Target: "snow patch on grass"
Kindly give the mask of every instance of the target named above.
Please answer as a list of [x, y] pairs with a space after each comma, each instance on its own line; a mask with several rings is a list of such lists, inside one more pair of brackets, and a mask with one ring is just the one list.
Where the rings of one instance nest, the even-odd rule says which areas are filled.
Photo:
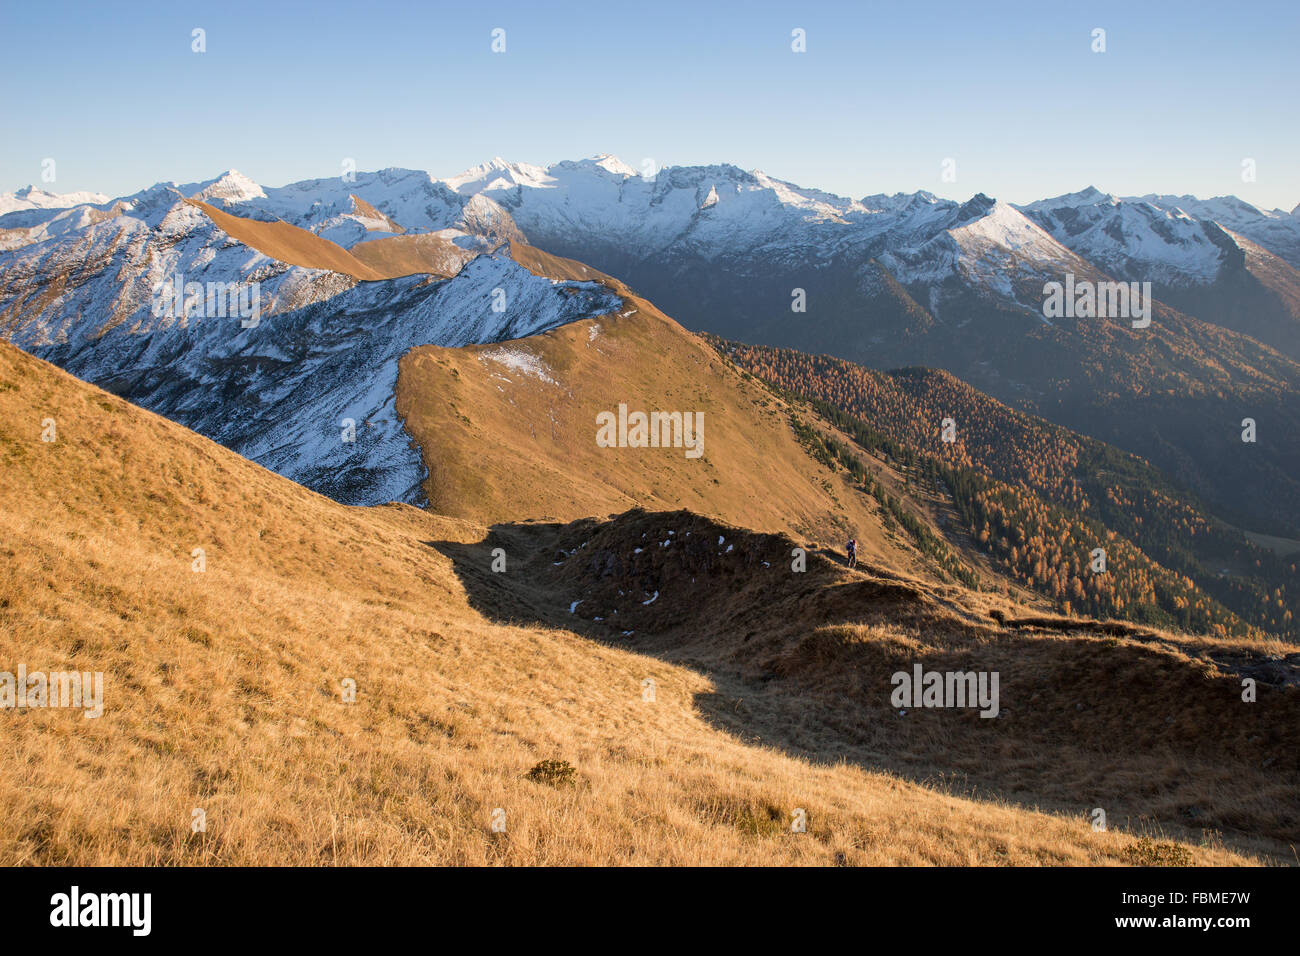
[[556, 384], [549, 367], [537, 356], [518, 347], [504, 348], [481, 352], [480, 361], [487, 359], [498, 363], [520, 373], [533, 377], [550, 384]]

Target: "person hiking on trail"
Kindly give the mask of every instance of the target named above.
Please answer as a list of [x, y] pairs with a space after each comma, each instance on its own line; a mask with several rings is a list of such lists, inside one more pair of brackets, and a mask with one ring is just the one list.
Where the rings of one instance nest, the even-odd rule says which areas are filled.
[[850, 539], [847, 544], [847, 548], [848, 560], [847, 565], [850, 569], [856, 567], [857, 559], [857, 544], [856, 539]]

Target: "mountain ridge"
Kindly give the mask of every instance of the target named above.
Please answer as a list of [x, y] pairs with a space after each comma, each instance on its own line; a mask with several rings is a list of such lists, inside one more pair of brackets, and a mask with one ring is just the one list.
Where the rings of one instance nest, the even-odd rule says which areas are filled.
[[[1300, 533], [1300, 455], [1284, 436], [1296, 433], [1300, 364], [1269, 348], [1300, 350], [1300, 272], [1244, 233], [1142, 200], [1115, 200], [1093, 188], [1020, 208], [978, 193], [963, 204], [922, 193], [845, 199], [730, 166], [668, 167], [649, 179], [606, 156], [542, 167], [494, 160], [447, 180], [397, 168], [265, 189], [234, 171], [181, 189], [207, 195], [213, 218], [234, 214], [256, 249], [259, 231], [295, 229], [339, 248], [335, 258], [293, 260], [344, 273], [297, 273], [275, 303], [323, 301], [329, 289], [398, 272], [447, 277], [503, 243], [545, 250], [619, 279], [689, 327], [737, 340], [826, 352], [878, 367], [923, 364], [945, 369], [1005, 402], [1152, 459], [1235, 522], [1262, 532]], [[176, 207], [182, 190], [162, 184], [102, 207], [20, 211], [0, 219], [0, 314], [11, 339], [40, 342], [18, 327], [37, 325], [52, 343], [63, 331], [48, 320], [77, 293], [58, 284], [85, 279], [57, 263], [91, 255], [122, 257], [144, 242], [141, 263], [118, 271], [128, 279], [104, 301], [116, 324], [140, 309], [159, 262], [198, 226]], [[1178, 265], [1154, 291], [1152, 330], [1139, 333], [1123, 321], [1047, 319], [1042, 305], [1045, 285], [1071, 274], [1082, 283], [1140, 279], [1160, 260]], [[1249, 416], [1267, 424], [1271, 440], [1251, 450], [1262, 463], [1251, 473], [1219, 463], [1236, 424]], [[1123, 216], [1124, 235], [1141, 236], [1137, 259], [1106, 230], [1109, 220], [1075, 231], [1066, 220], [1065, 209]], [[205, 268], [226, 278], [266, 274], [275, 286], [281, 267], [272, 263], [228, 265], [219, 257]], [[1204, 207], [1239, 220], [1254, 207], [1227, 200]], [[1267, 231], [1284, 229], [1283, 216], [1255, 212]], [[1185, 429], [1187, 408], [1216, 427]], [[213, 251], [238, 240], [222, 234], [205, 241]], [[806, 297], [802, 312], [792, 309], [792, 295]]]

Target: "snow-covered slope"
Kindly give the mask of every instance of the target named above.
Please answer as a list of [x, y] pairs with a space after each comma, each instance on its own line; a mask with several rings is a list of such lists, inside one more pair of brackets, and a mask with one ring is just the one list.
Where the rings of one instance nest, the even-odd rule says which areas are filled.
[[1043, 281], [1059, 280], [1065, 273], [1087, 274], [1093, 270], [1075, 254], [1009, 204], [994, 201], [980, 195], [962, 208], [971, 217], [943, 231], [919, 246], [881, 254], [880, 262], [891, 270], [897, 279], [906, 285], [927, 286], [936, 290], [936, 294], [928, 297], [933, 312], [938, 310], [938, 288], [956, 279], [973, 288], [1035, 311], [1041, 308]]
[[[5, 335], [16, 344], [130, 400], [171, 418], [294, 480], [348, 503], [419, 502], [425, 470], [393, 408], [399, 360], [411, 346], [486, 343], [521, 337], [618, 307], [618, 297], [596, 283], [558, 282], [532, 274], [510, 258], [507, 247], [471, 258], [450, 280], [434, 281], [425, 276], [362, 283], [339, 273], [286, 265], [232, 239], [174, 188], [159, 185], [115, 205], [115, 213], [69, 221], [71, 210], [31, 227], [41, 236], [0, 254], [0, 317]], [[177, 276], [185, 283], [223, 282], [258, 291], [262, 312], [256, 326], [246, 328], [240, 317], [155, 309], [155, 290]], [[267, 198], [259, 188], [227, 176], [193, 191], [231, 202], [228, 208]], [[356, 440], [344, 440], [350, 419]]]
[[524, 163], [511, 163], [497, 156], [488, 162], [471, 168], [456, 176], [451, 177], [443, 181], [453, 191], [464, 196], [473, 196], [488, 190], [497, 191], [508, 190], [517, 187], [550, 187], [555, 181], [544, 168]]
[[[427, 172], [390, 168], [374, 172], [359, 172], [350, 177], [332, 177], [305, 181], [276, 188], [265, 188], [262, 196], [237, 199], [228, 197], [220, 206], [231, 213], [251, 218], [280, 219], [324, 235], [344, 245], [351, 245], [327, 231], [337, 227], [346, 218], [357, 214], [353, 196], [358, 197], [407, 232], [431, 232], [452, 226], [458, 219], [465, 200], [446, 185], [432, 179]], [[355, 231], [355, 241], [365, 238], [363, 229]]]
[[1241, 225], [1286, 250], [1289, 213], [1266, 214], [1234, 198], [1199, 201], [1189, 197], [1149, 197], [1121, 200], [1090, 187], [1080, 192], [1028, 204], [1022, 210], [1063, 244], [1109, 274], [1126, 281], [1151, 281], [1159, 298], [1198, 318], [1245, 333], [1300, 360], [1300, 272], [1280, 253], [1273, 252], [1225, 223]]
[[1300, 206], [1289, 213], [1279, 209], [1264, 211], [1234, 196], [1217, 197], [1204, 200], [1188, 195], [1178, 196], [1148, 194], [1140, 199], [1166, 211], [1179, 211], [1203, 221], [1216, 223], [1225, 228], [1241, 234], [1300, 269]]
[[757, 171], [747, 172], [730, 165], [665, 169], [649, 180], [610, 156], [588, 160], [556, 163], [540, 175], [535, 167], [527, 167], [528, 177], [479, 174], [469, 180], [459, 176], [447, 181], [459, 191], [489, 197], [508, 210], [523, 231], [543, 247], [563, 236], [577, 236], [614, 245], [628, 254], [647, 255], [685, 245], [706, 255], [725, 255], [742, 244], [778, 255], [791, 248], [822, 247], [822, 253], [853, 237], [850, 230], [828, 230], [827, 224], [848, 225], [850, 215], [868, 219], [871, 213], [859, 203], [793, 186]]
[[1043, 200], [1021, 207], [1022, 211], [1072, 250], [1109, 272], [1125, 278], [1136, 277], [1163, 284], [1204, 284], [1214, 280], [1222, 264], [1227, 240], [1213, 222], [1199, 220], [1178, 208], [1163, 208], [1145, 200], [1121, 200], [1090, 187], [1080, 192]]

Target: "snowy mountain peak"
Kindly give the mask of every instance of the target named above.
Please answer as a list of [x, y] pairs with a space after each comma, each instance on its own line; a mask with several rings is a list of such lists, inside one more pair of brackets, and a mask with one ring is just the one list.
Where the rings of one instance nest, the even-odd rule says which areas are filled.
[[1114, 195], [1104, 192], [1091, 185], [1079, 191], [1060, 198], [1063, 203], [1078, 205], [1087, 203], [1096, 204], [1114, 204], [1119, 201]]
[[1118, 205], [1121, 201], [1111, 194], [1104, 192], [1090, 185], [1081, 190], [1055, 197], [1040, 200], [1017, 207], [1024, 211], [1055, 210], [1066, 208], [1078, 208], [1089, 206]]
[[1212, 216], [1207, 216], [1200, 210], [1184, 210], [1182, 201], [1173, 202], [1171, 197], [1118, 198], [1102, 194], [1092, 196], [1085, 192], [1044, 200], [1021, 207], [1028, 216], [1079, 255], [1122, 279], [1139, 278], [1170, 284], [1204, 284], [1212, 282], [1222, 266], [1226, 241]]
[[1049, 234], [1014, 207], [1006, 202], [992, 200], [982, 194], [978, 194], [961, 209], [985, 209], [983, 214], [965, 221], [949, 232], [960, 241], [966, 239], [991, 243], [1007, 249], [1014, 250], [1027, 246], [1035, 246], [1048, 253], [1044, 258], [1054, 259], [1066, 251]]
[[509, 162], [500, 157], [495, 157], [489, 162], [472, 167], [460, 174], [444, 180], [445, 185], [459, 194], [468, 196], [490, 189], [510, 189], [518, 186], [536, 188], [542, 188], [552, 185], [554, 181], [545, 168], [530, 164]]
[[965, 223], [981, 219], [993, 212], [1000, 206], [1006, 206], [980, 192], [960, 206], [955, 215], [955, 220], [957, 224]]
[[619, 176], [630, 177], [639, 175], [638, 171], [624, 162], [618, 157], [612, 154], [602, 153], [589, 160], [592, 164], [606, 171]]
[[84, 205], [99, 205], [109, 201], [109, 197], [95, 192], [83, 191], [64, 194], [51, 193], [29, 185], [10, 193], [0, 194], [0, 215], [22, 210], [37, 209], [61, 209]]
[[467, 233], [500, 242], [526, 242], [526, 238], [518, 228], [510, 214], [500, 205], [488, 196], [478, 193], [470, 197], [463, 207], [458, 225]]
[[[231, 168], [216, 179], [198, 185], [200, 189], [188, 194], [191, 198], [203, 201], [215, 199], [225, 199], [233, 201], [240, 201], [267, 197], [259, 183]], [[190, 187], [185, 187], [184, 192]]]
[[1176, 209], [1200, 219], [1218, 221], [1225, 224], [1237, 223], [1247, 219], [1269, 218], [1270, 214], [1264, 212], [1253, 205], [1235, 196], [1221, 196], [1203, 200], [1191, 195], [1180, 196], [1148, 194], [1130, 201], [1146, 202], [1158, 208], [1172, 211]]

